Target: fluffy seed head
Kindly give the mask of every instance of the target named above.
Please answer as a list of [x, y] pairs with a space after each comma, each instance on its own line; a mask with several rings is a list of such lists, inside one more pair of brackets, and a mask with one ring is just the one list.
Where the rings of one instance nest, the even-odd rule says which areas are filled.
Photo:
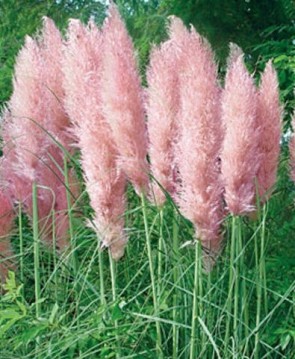
[[102, 242], [102, 246], [109, 247], [113, 257], [117, 259], [123, 256], [127, 238], [124, 231], [125, 192], [126, 181], [125, 176], [117, 165], [118, 150], [113, 138], [111, 128], [101, 112], [102, 102], [101, 98], [102, 38], [100, 31], [92, 24], [85, 28], [79, 21], [75, 20], [70, 22], [68, 33], [68, 39], [66, 44], [63, 65], [63, 70], [65, 74], [65, 80], [64, 87], [66, 92], [65, 105], [74, 126], [73, 130], [78, 140], [78, 145], [81, 150], [81, 162], [85, 178], [86, 188], [90, 198], [90, 203], [95, 213], [92, 223]]
[[174, 165], [174, 150], [177, 133], [177, 118], [179, 110], [179, 72], [181, 67], [183, 38], [189, 36], [189, 33], [180, 20], [174, 17], [171, 20], [169, 30], [170, 38], [158, 48], [154, 48], [151, 54], [149, 67], [147, 73], [148, 88], [147, 89], [147, 102], [146, 107], [148, 123], [149, 153], [152, 174], [155, 180], [152, 190], [152, 197], [157, 205], [162, 205], [165, 201], [165, 190], [173, 196], [175, 193], [175, 176], [176, 169]]
[[263, 202], [270, 196], [272, 189], [276, 181], [277, 170], [278, 166], [280, 150], [281, 124], [281, 115], [282, 113], [279, 100], [279, 92], [277, 76], [272, 64], [269, 60], [262, 76], [258, 96], [258, 109], [257, 114], [258, 120], [258, 124], [261, 128], [261, 134], [259, 142], [259, 147], [261, 155], [261, 163], [257, 175], [257, 180], [260, 200]]
[[109, 12], [109, 15], [105, 22], [103, 30], [103, 41], [104, 39], [102, 62], [103, 67], [101, 89], [103, 113], [110, 126], [118, 150], [120, 167], [126, 174], [138, 193], [146, 191], [148, 183], [148, 168], [146, 159], [147, 151], [147, 141], [142, 91], [138, 74], [132, 41], [128, 34], [125, 26], [116, 7], [112, 5]]
[[222, 175], [225, 188], [225, 198], [228, 208], [232, 214], [239, 215], [253, 211], [253, 207], [255, 192], [255, 180], [261, 161], [259, 149], [259, 144], [261, 132], [257, 119], [257, 98], [256, 89], [252, 78], [249, 74], [243, 62], [243, 56], [236, 53], [230, 56], [230, 60], [225, 81], [225, 87], [222, 96], [222, 116], [225, 128], [226, 129], [221, 159], [222, 169]]
[[182, 213], [195, 224], [197, 237], [201, 240], [204, 246], [214, 252], [218, 251], [220, 243], [220, 226], [222, 218], [222, 204], [221, 197], [222, 191], [218, 164], [223, 134], [220, 113], [220, 91], [217, 81], [217, 69], [213, 59], [213, 54], [208, 44], [192, 28], [190, 36], [190, 45], [184, 48], [184, 62], [180, 76], [180, 99], [181, 107], [179, 119], [180, 133], [177, 154], [177, 165], [179, 169], [181, 184], [179, 188], [179, 196], [178, 200]]

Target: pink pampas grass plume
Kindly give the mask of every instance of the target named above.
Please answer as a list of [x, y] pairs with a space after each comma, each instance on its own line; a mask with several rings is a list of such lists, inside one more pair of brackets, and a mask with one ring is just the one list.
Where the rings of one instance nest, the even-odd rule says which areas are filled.
[[282, 112], [279, 100], [279, 89], [277, 75], [275, 70], [272, 65], [271, 61], [269, 61], [262, 75], [258, 96], [258, 110], [257, 108], [258, 125], [261, 129], [261, 135], [259, 141], [259, 147], [261, 155], [261, 163], [257, 175], [257, 179], [259, 196], [262, 202], [266, 201], [269, 197], [272, 189], [276, 181], [280, 150], [281, 126], [281, 118]]
[[290, 162], [290, 174], [291, 178], [295, 183], [295, 114], [293, 114], [292, 123], [292, 127], [293, 131], [289, 144]]
[[220, 111], [220, 91], [217, 81], [217, 68], [214, 62], [212, 51], [207, 43], [192, 28], [190, 36], [190, 46], [183, 47], [184, 57], [184, 63], [180, 75], [180, 95], [181, 107], [179, 119], [180, 135], [176, 159], [179, 170], [181, 182], [178, 201], [182, 212], [194, 225], [196, 230], [196, 235], [201, 241], [203, 246], [214, 256], [219, 252], [221, 238], [220, 233], [220, 227], [223, 216], [222, 205], [222, 188], [220, 178], [220, 172], [218, 164], [223, 136], [223, 132]]
[[179, 74], [181, 63], [183, 37], [189, 37], [189, 32], [178, 18], [173, 17], [169, 27], [170, 39], [157, 48], [154, 48], [151, 54], [149, 67], [147, 71], [147, 80], [148, 84], [146, 109], [148, 122], [149, 154], [152, 174], [155, 180], [152, 190], [152, 197], [157, 205], [160, 206], [165, 202], [165, 193], [163, 189], [173, 196], [175, 194], [176, 180], [174, 154], [175, 143], [177, 134], [177, 117], [179, 110]]
[[13, 93], [8, 105], [10, 110], [13, 121], [10, 125], [13, 135], [13, 139], [17, 141], [17, 145], [15, 151], [18, 167], [23, 176], [32, 181], [35, 179], [35, 171], [38, 161], [38, 155], [40, 151], [42, 140], [44, 136], [43, 131], [40, 127], [44, 127], [45, 123], [44, 113], [46, 113], [46, 105], [43, 99], [44, 88], [42, 84], [41, 65], [42, 61], [40, 53], [40, 49], [35, 41], [31, 38], [27, 36], [25, 40], [25, 45], [20, 51], [17, 58], [15, 68], [15, 72], [13, 84]]
[[124, 232], [124, 214], [126, 206], [125, 193], [126, 181], [125, 176], [117, 165], [118, 150], [112, 136], [111, 130], [101, 111], [101, 76], [102, 36], [99, 30], [91, 23], [87, 29], [77, 19], [70, 22], [64, 56], [63, 68], [65, 75], [64, 87], [66, 92], [65, 104], [74, 126], [73, 130], [78, 140], [78, 145], [81, 150], [81, 162], [85, 178], [86, 188], [90, 198], [90, 203], [95, 213], [93, 220], [95, 229], [102, 241], [102, 245], [109, 248], [114, 259], [118, 259], [123, 256], [127, 238]]
[[[46, 122], [45, 126], [47, 131], [65, 148], [69, 151], [71, 150], [71, 145], [73, 141], [69, 135], [70, 121], [64, 109], [63, 104], [64, 92], [62, 82], [63, 84], [63, 76], [61, 63], [62, 59], [63, 41], [60, 33], [51, 19], [44, 17], [43, 20], [43, 27], [42, 32], [39, 38], [39, 45], [43, 63], [42, 62], [43, 78], [43, 88], [47, 95], [43, 97], [46, 104]], [[53, 142], [51, 139], [48, 139], [49, 144]], [[61, 151], [58, 148], [57, 151]]]
[[136, 189], [137, 193], [141, 193], [146, 191], [148, 183], [148, 168], [146, 159], [147, 151], [147, 141], [142, 92], [139, 75], [138, 74], [132, 41], [128, 34], [125, 26], [116, 7], [113, 4], [110, 9], [109, 15], [105, 22], [103, 30], [103, 36], [104, 40], [102, 61], [103, 63], [101, 88], [103, 113], [111, 128], [113, 137], [117, 146], [119, 154], [120, 166], [123, 170]]
[[229, 211], [234, 215], [240, 215], [254, 211], [255, 185], [255, 180], [261, 161], [259, 146], [261, 135], [261, 130], [257, 118], [257, 98], [256, 89], [252, 78], [245, 67], [241, 53], [236, 47], [232, 47], [229, 61], [227, 74], [225, 80], [225, 87], [222, 96], [222, 117], [225, 128], [225, 135], [221, 159], [222, 176], [225, 188], [225, 198]]
[[0, 283], [4, 283], [7, 276], [8, 270], [14, 270], [15, 268], [14, 264], [10, 258], [14, 255], [13, 254], [9, 238], [12, 230], [14, 217], [15, 217], [12, 204], [6, 194], [5, 194], [1, 188], [0, 193]]
[[[38, 191], [38, 208], [41, 228], [46, 224], [51, 224], [51, 213], [55, 206], [67, 211], [67, 203], [62, 196], [57, 195], [60, 186], [64, 184], [64, 174], [60, 170], [63, 166], [63, 152], [50, 136], [51, 135], [65, 147], [69, 149], [72, 141], [68, 135], [69, 120], [62, 106], [63, 97], [61, 64], [62, 54], [62, 40], [58, 30], [50, 19], [44, 17], [44, 25], [40, 36], [36, 39], [27, 38], [25, 45], [20, 52], [16, 61], [13, 96], [8, 104], [9, 110], [3, 123], [4, 145], [4, 162], [6, 182], [15, 201], [22, 202], [24, 210], [32, 218], [32, 185], [34, 181], [41, 187]], [[65, 242], [63, 238], [56, 238], [60, 248], [64, 248]], [[45, 234], [44, 239], [48, 238]]]

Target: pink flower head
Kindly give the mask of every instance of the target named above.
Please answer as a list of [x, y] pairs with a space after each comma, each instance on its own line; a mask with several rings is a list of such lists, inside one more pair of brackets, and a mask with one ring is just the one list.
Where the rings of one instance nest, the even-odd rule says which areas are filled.
[[[45, 17], [43, 30], [37, 39], [26, 38], [26, 42], [18, 56], [15, 69], [14, 90], [6, 112], [3, 124], [4, 144], [4, 156], [3, 161], [5, 182], [14, 201], [21, 201], [27, 214], [32, 218], [32, 185], [35, 181], [38, 186], [38, 211], [41, 233], [44, 225], [51, 224], [52, 210], [56, 206], [67, 210], [67, 201], [61, 196], [57, 195], [58, 189], [64, 181], [63, 166], [63, 153], [59, 146], [50, 138], [50, 134], [65, 147], [69, 149], [71, 145], [70, 139], [67, 133], [69, 124], [69, 120], [62, 106], [63, 97], [61, 64], [62, 54], [62, 40], [59, 32], [51, 20]], [[57, 238], [57, 242], [65, 240]]]
[[[69, 136], [68, 130], [70, 125], [70, 121], [64, 109], [63, 104], [64, 92], [62, 84], [63, 82], [63, 75], [61, 65], [63, 44], [61, 34], [51, 19], [44, 17], [43, 20], [43, 27], [41, 35], [39, 39], [39, 45], [42, 58], [43, 88], [45, 93], [44, 97], [44, 101], [46, 104], [46, 121], [45, 128], [59, 143], [69, 151], [71, 147], [72, 140]], [[48, 143], [53, 143], [52, 139], [48, 138]]]
[[222, 173], [225, 189], [225, 198], [228, 208], [232, 214], [239, 215], [253, 211], [253, 207], [255, 192], [255, 179], [261, 162], [259, 144], [261, 136], [261, 132], [257, 118], [257, 98], [256, 89], [252, 78], [245, 67], [243, 60], [243, 56], [234, 48], [230, 56], [227, 74], [225, 80], [225, 87], [222, 97], [222, 118], [226, 129], [221, 159]]
[[170, 39], [157, 48], [153, 49], [147, 74], [148, 87], [147, 90], [147, 103], [146, 107], [148, 122], [149, 148], [149, 153], [151, 165], [151, 170], [156, 182], [153, 186], [152, 197], [154, 198], [157, 205], [162, 205], [165, 201], [165, 194], [163, 189], [173, 196], [175, 193], [175, 184], [174, 150], [177, 133], [177, 118], [179, 110], [179, 74], [181, 63], [181, 59], [183, 40], [184, 36], [189, 37], [189, 33], [180, 20], [174, 17], [171, 21], [169, 30], [170, 34]]
[[259, 194], [260, 199], [264, 202], [270, 195], [270, 193], [276, 181], [277, 170], [279, 161], [280, 149], [281, 125], [281, 115], [282, 113], [279, 100], [279, 91], [277, 75], [272, 65], [271, 61], [269, 61], [262, 76], [258, 96], [258, 110], [257, 108], [258, 124], [261, 129], [261, 134], [259, 142], [259, 146], [261, 155], [261, 163], [257, 174], [257, 178]]
[[11, 128], [12, 136], [16, 143], [15, 152], [17, 160], [17, 164], [22, 175], [32, 182], [35, 178], [35, 172], [38, 161], [38, 155], [40, 151], [40, 145], [44, 136], [42, 128], [45, 124], [45, 119], [46, 105], [43, 99], [43, 93], [44, 89], [42, 83], [41, 67], [42, 61], [38, 44], [31, 38], [27, 36], [25, 40], [25, 45], [20, 51], [16, 60], [14, 80], [13, 83], [13, 93], [8, 105], [11, 112], [12, 119]]
[[102, 241], [102, 245], [110, 248], [113, 258], [118, 259], [122, 257], [127, 240], [124, 231], [125, 192], [126, 182], [125, 176], [117, 165], [118, 150], [112, 136], [111, 130], [101, 111], [102, 102], [101, 97], [101, 75], [102, 37], [100, 31], [92, 23], [86, 28], [78, 20], [70, 21], [67, 43], [65, 49], [63, 68], [65, 75], [64, 87], [66, 92], [65, 105], [72, 121], [74, 126], [73, 130], [78, 140], [78, 145], [81, 150], [81, 162], [85, 177], [86, 186], [90, 199], [90, 203], [95, 213], [93, 221], [95, 229]]
[[178, 201], [182, 212], [195, 225], [197, 237], [202, 241], [203, 246], [214, 253], [218, 252], [220, 243], [220, 226], [223, 214], [222, 207], [222, 190], [218, 165], [223, 135], [222, 125], [220, 113], [220, 91], [217, 81], [217, 70], [211, 49], [207, 43], [192, 28], [190, 36], [189, 46], [183, 47], [184, 57], [182, 69], [179, 75], [180, 81], [180, 98], [181, 108], [179, 118], [180, 134], [176, 159], [179, 170], [181, 182]]
[[105, 22], [103, 30], [103, 37], [104, 43], [102, 61], [103, 67], [101, 89], [103, 113], [110, 126], [114, 140], [118, 149], [120, 166], [132, 183], [138, 193], [146, 191], [148, 182], [148, 168], [146, 159], [147, 151], [147, 141], [142, 91], [136, 64], [133, 45], [130, 37], [116, 7], [113, 4], [110, 9], [109, 15]]

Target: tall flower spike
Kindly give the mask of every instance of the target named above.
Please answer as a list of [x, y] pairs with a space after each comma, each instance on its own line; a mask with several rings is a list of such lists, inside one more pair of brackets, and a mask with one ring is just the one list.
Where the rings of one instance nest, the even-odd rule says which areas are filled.
[[147, 141], [142, 91], [139, 77], [137, 69], [132, 41], [128, 34], [125, 26], [116, 7], [111, 5], [109, 16], [104, 23], [103, 34], [104, 40], [102, 82], [102, 106], [105, 117], [111, 128], [113, 137], [117, 146], [119, 154], [120, 166], [126, 174], [136, 189], [137, 193], [146, 192], [148, 181], [148, 168], [146, 159], [147, 151]]
[[176, 159], [179, 170], [181, 182], [178, 201], [182, 212], [195, 226], [197, 236], [201, 241], [203, 246], [209, 250], [213, 256], [218, 252], [220, 245], [220, 226], [222, 219], [222, 190], [220, 178], [219, 159], [223, 135], [220, 111], [220, 91], [217, 81], [217, 68], [214, 62], [212, 51], [207, 43], [192, 28], [190, 36], [190, 46], [183, 47], [184, 55], [184, 62], [180, 76], [180, 95], [181, 107], [179, 119], [180, 129], [180, 135]]
[[[6, 180], [9, 188], [14, 188], [12, 195], [14, 199], [23, 203], [23, 207], [27, 214], [32, 218], [32, 185], [34, 181], [43, 188], [38, 190], [38, 206], [41, 234], [46, 227], [43, 238], [47, 240], [53, 239], [47, 233], [51, 233], [52, 223], [52, 210], [57, 208], [67, 211], [68, 205], [65, 196], [58, 196], [60, 186], [64, 184], [63, 162], [62, 149], [49, 137], [48, 132], [66, 148], [70, 149], [70, 139], [67, 133], [69, 120], [62, 106], [63, 97], [61, 64], [62, 52], [62, 40], [58, 30], [50, 19], [45, 18], [43, 30], [37, 39], [27, 38], [25, 46], [20, 52], [16, 63], [13, 95], [8, 105], [9, 109], [6, 114], [7, 119], [3, 122], [3, 130], [6, 140], [4, 148], [4, 163]], [[66, 233], [60, 239], [57, 235], [57, 242], [60, 248], [64, 250]]]
[[11, 234], [11, 232], [13, 225], [14, 216], [13, 207], [10, 201], [1, 188], [0, 193], [0, 283], [4, 283], [7, 276], [7, 272], [14, 269], [14, 265], [12, 259], [13, 254], [9, 238]]
[[94, 24], [90, 24], [86, 29], [78, 20], [72, 20], [69, 26], [68, 37], [65, 49], [63, 67], [65, 75], [65, 81], [64, 85], [66, 93], [65, 104], [74, 126], [73, 130], [78, 140], [78, 145], [81, 150], [81, 162], [85, 178], [86, 186], [90, 199], [90, 203], [95, 213], [93, 221], [97, 232], [102, 241], [103, 246], [109, 247], [114, 259], [122, 257], [127, 240], [124, 230], [125, 195], [126, 179], [123, 173], [117, 166], [117, 160], [118, 154], [116, 146], [113, 140], [110, 127], [104, 118], [101, 111], [101, 64], [102, 38], [101, 34]]
[[261, 158], [259, 148], [259, 143], [261, 136], [261, 131], [257, 119], [257, 102], [256, 89], [252, 78], [249, 74], [243, 62], [243, 56], [237, 53], [234, 47], [235, 55], [231, 54], [227, 74], [225, 80], [225, 87], [222, 97], [222, 116], [226, 131], [224, 141], [221, 159], [222, 171], [222, 175], [225, 188], [225, 198], [229, 211], [235, 215], [241, 215], [253, 211], [255, 191], [255, 179], [261, 162]]
[[[70, 152], [71, 146], [72, 140], [69, 136], [68, 130], [70, 125], [70, 121], [64, 109], [63, 104], [64, 93], [62, 83], [63, 79], [63, 75], [61, 67], [63, 44], [61, 34], [51, 19], [44, 17], [43, 20], [43, 27], [41, 35], [39, 39], [39, 43], [43, 64], [44, 77], [43, 84], [45, 95], [44, 100], [46, 103], [47, 114], [46, 128], [55, 139]], [[52, 144], [52, 139], [48, 138], [48, 142]]]
[[11, 125], [11, 130], [13, 134], [13, 138], [18, 142], [15, 148], [19, 169], [23, 176], [32, 182], [35, 178], [35, 171], [39, 160], [38, 155], [40, 152], [40, 145], [44, 136], [42, 128], [45, 124], [44, 117], [46, 110], [46, 106], [43, 95], [44, 91], [42, 83], [40, 49], [35, 41], [31, 38], [27, 36], [25, 40], [25, 44], [18, 55], [15, 67], [15, 74], [13, 84], [13, 93], [8, 105], [10, 110], [13, 121]]
[[289, 144], [290, 162], [290, 174], [291, 178], [295, 183], [295, 113], [293, 114], [292, 123], [292, 127], [293, 131]]
[[269, 197], [276, 180], [280, 151], [281, 123], [281, 113], [282, 113], [279, 100], [279, 90], [277, 76], [272, 64], [269, 60], [262, 75], [260, 87], [258, 95], [258, 109], [257, 113], [258, 119], [258, 124], [261, 128], [261, 134], [259, 142], [259, 147], [261, 155], [261, 163], [257, 175], [257, 179], [259, 195], [262, 202], [266, 201]]
[[189, 37], [189, 33], [179, 19], [172, 17], [169, 29], [170, 39], [157, 48], [154, 48], [151, 54], [149, 67], [147, 73], [148, 88], [147, 89], [147, 102], [146, 107], [148, 123], [149, 153], [152, 174], [155, 180], [151, 196], [160, 207], [165, 201], [165, 193], [163, 189], [173, 196], [175, 193], [176, 182], [175, 184], [174, 150], [177, 133], [177, 117], [179, 110], [179, 74], [181, 63], [181, 58], [182, 32]]

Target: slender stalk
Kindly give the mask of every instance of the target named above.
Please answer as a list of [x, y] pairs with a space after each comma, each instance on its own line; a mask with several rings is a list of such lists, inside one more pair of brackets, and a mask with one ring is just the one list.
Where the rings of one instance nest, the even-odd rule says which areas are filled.
[[41, 290], [40, 281], [40, 242], [39, 235], [38, 218], [37, 187], [36, 183], [34, 181], [32, 189], [33, 211], [33, 228], [34, 250], [34, 269], [35, 289], [35, 293], [36, 315], [37, 320], [41, 315], [41, 304], [40, 300], [41, 298], [40, 294]]
[[109, 253], [110, 271], [111, 276], [112, 294], [112, 299], [114, 303], [117, 301], [116, 281], [116, 270], [114, 260], [112, 258], [110, 251], [107, 253]]
[[234, 299], [233, 296], [233, 291], [235, 284], [235, 279], [236, 281], [235, 274], [235, 252], [236, 230], [236, 225], [237, 217], [233, 216], [232, 218], [231, 227], [231, 233], [230, 254], [229, 277], [229, 287], [227, 300], [226, 304], [227, 310], [226, 324], [225, 341], [224, 340], [225, 346], [225, 354], [227, 351], [229, 342], [231, 326], [232, 308], [232, 304]]
[[69, 223], [70, 245], [71, 243], [71, 260], [73, 268], [73, 270], [75, 278], [77, 278], [78, 270], [78, 260], [76, 250], [76, 239], [74, 233], [72, 217], [72, 201], [71, 197], [69, 180], [68, 173], [68, 166], [67, 159], [68, 158], [64, 157], [64, 173], [66, 189], [67, 206]]
[[201, 274], [201, 247], [200, 242], [196, 239], [195, 246], [195, 255], [194, 278], [193, 301], [193, 305], [191, 325], [191, 333], [190, 350], [190, 354], [189, 358], [192, 359], [196, 359], [196, 354], [198, 353], [197, 336], [197, 325], [199, 313], [199, 302], [198, 297], [200, 294], [200, 278], [199, 278]]
[[[203, 298], [203, 281], [202, 262], [202, 250], [201, 241], [199, 244], [199, 262], [198, 260], [199, 265], [198, 284], [199, 288], [198, 289], [198, 294], [199, 298]], [[202, 330], [200, 333], [200, 337], [201, 341], [200, 350], [201, 352], [201, 349], [204, 354], [206, 353], [206, 345], [205, 347], [206, 340], [206, 336], [204, 331]], [[199, 317], [204, 320], [204, 305], [203, 300], [200, 300], [199, 303]]]
[[241, 242], [240, 233], [240, 218], [236, 218], [236, 237], [234, 245], [235, 253], [234, 252], [235, 270], [234, 295], [234, 310], [233, 327], [233, 331], [236, 347], [238, 344], [238, 322], [240, 307], [239, 309], [240, 299], [240, 282], [241, 260], [240, 256], [241, 246], [240, 240]]
[[100, 247], [101, 242], [102, 241], [98, 240], [98, 252], [99, 268], [100, 286], [100, 298], [101, 306], [104, 307], [106, 303], [105, 294], [105, 290], [104, 273], [103, 254], [103, 253]]
[[266, 226], [267, 205], [266, 203], [263, 207], [263, 216], [261, 230], [261, 238], [260, 267], [260, 275], [264, 290], [263, 289], [264, 295], [264, 299], [263, 297], [265, 316], [268, 312], [268, 301], [267, 288], [266, 277], [265, 256], [265, 246]]
[[55, 212], [53, 208], [52, 213], [52, 232], [53, 250], [53, 255], [54, 273], [55, 292], [55, 300], [57, 303], [58, 297], [58, 287], [57, 268], [57, 247], [56, 236], [55, 217]]
[[[241, 314], [240, 319], [241, 317], [241, 322], [242, 324], [244, 321], [244, 329], [241, 324], [241, 331], [240, 329], [241, 338], [248, 338], [249, 334], [249, 316], [248, 297], [246, 281], [246, 271], [245, 262], [246, 264], [245, 248], [243, 248], [243, 240], [242, 235], [241, 226], [239, 226], [239, 236], [238, 240], [239, 244], [239, 251], [238, 255], [240, 255], [240, 261], [241, 283], [241, 301], [242, 305]], [[248, 350], [248, 341], [246, 341], [245, 351], [247, 354]]]
[[[213, 297], [211, 293], [212, 285], [212, 273], [210, 270], [207, 276], [207, 280], [206, 293], [207, 293], [206, 298], [207, 296], [206, 313], [207, 325], [209, 330], [213, 327], [214, 323], [214, 318], [213, 316], [214, 314], [211, 308], [211, 304], [214, 299], [211, 297]], [[212, 350], [213, 350], [212, 346], [209, 346], [207, 350], [207, 357], [209, 358], [213, 358], [213, 355]]]
[[[152, 292], [154, 311], [154, 315], [157, 316], [159, 315], [157, 296], [157, 292], [156, 288], [153, 261], [152, 251], [151, 244], [147, 215], [146, 200], [144, 195], [142, 192], [141, 197], [142, 209], [144, 222], [146, 241], [147, 246], [148, 256], [150, 275], [151, 280]], [[157, 334], [156, 349], [159, 358], [163, 358], [162, 352], [162, 348], [161, 329], [159, 321], [156, 321], [156, 330]]]
[[[111, 254], [110, 250], [108, 253], [109, 254], [110, 272], [111, 276], [112, 296], [112, 300], [115, 306], [116, 304], [117, 306], [117, 293], [116, 274], [116, 266]], [[116, 358], [120, 359], [119, 358], [121, 357], [120, 350], [120, 345], [118, 333], [118, 321], [119, 320], [115, 319], [114, 324], [115, 324], [116, 338]]]
[[19, 259], [20, 267], [20, 278], [22, 285], [22, 293], [23, 297], [25, 293], [24, 282], [24, 251], [23, 232], [22, 213], [22, 206], [20, 201], [18, 208], [18, 216], [19, 236], [19, 251], [20, 261]]
[[[69, 179], [68, 172], [69, 171], [68, 166], [67, 158], [68, 157], [64, 156], [64, 174], [66, 190], [67, 206], [68, 217], [69, 223], [70, 247], [71, 248], [70, 255], [70, 260], [72, 265], [73, 271], [74, 280], [73, 285], [76, 304], [77, 322], [78, 327], [80, 326], [80, 322], [78, 313], [79, 311], [79, 290], [77, 287], [80, 283], [78, 279], [79, 275], [78, 264], [78, 259], [76, 249], [77, 247], [76, 242], [76, 238], [74, 234], [73, 222], [72, 213], [73, 206], [72, 205], [72, 200], [71, 196]], [[80, 355], [81, 353], [80, 346], [78, 343], [78, 349]]]
[[178, 314], [177, 307], [179, 303], [178, 302], [178, 292], [177, 288], [179, 276], [178, 266], [178, 262], [180, 257], [179, 252], [178, 226], [177, 219], [178, 215], [176, 210], [174, 210], [173, 227], [173, 254], [175, 261], [174, 259], [173, 270], [173, 279], [175, 287], [174, 286], [173, 303], [173, 330], [173, 353], [172, 357], [173, 359], [177, 359], [178, 357], [179, 345], [179, 329], [177, 325], [174, 324], [178, 321]]
[[161, 293], [161, 284], [163, 260], [163, 248], [164, 250], [163, 243], [163, 208], [160, 208], [159, 213], [159, 232], [158, 251], [158, 298], [160, 297]]
[[[256, 309], [256, 328], [260, 328], [259, 327], [261, 316], [261, 311], [263, 298], [262, 293], [262, 287], [265, 283], [265, 259], [264, 254], [265, 248], [264, 250], [265, 242], [265, 221], [266, 217], [265, 213], [265, 205], [263, 208], [263, 214], [261, 220], [261, 224], [260, 239], [256, 234], [255, 241], [255, 251], [256, 271], [257, 275], [256, 276], [256, 294], [257, 298]], [[258, 329], [255, 334], [255, 338], [254, 357], [255, 359], [259, 359], [260, 333]], [[266, 298], [265, 301], [266, 304]]]

